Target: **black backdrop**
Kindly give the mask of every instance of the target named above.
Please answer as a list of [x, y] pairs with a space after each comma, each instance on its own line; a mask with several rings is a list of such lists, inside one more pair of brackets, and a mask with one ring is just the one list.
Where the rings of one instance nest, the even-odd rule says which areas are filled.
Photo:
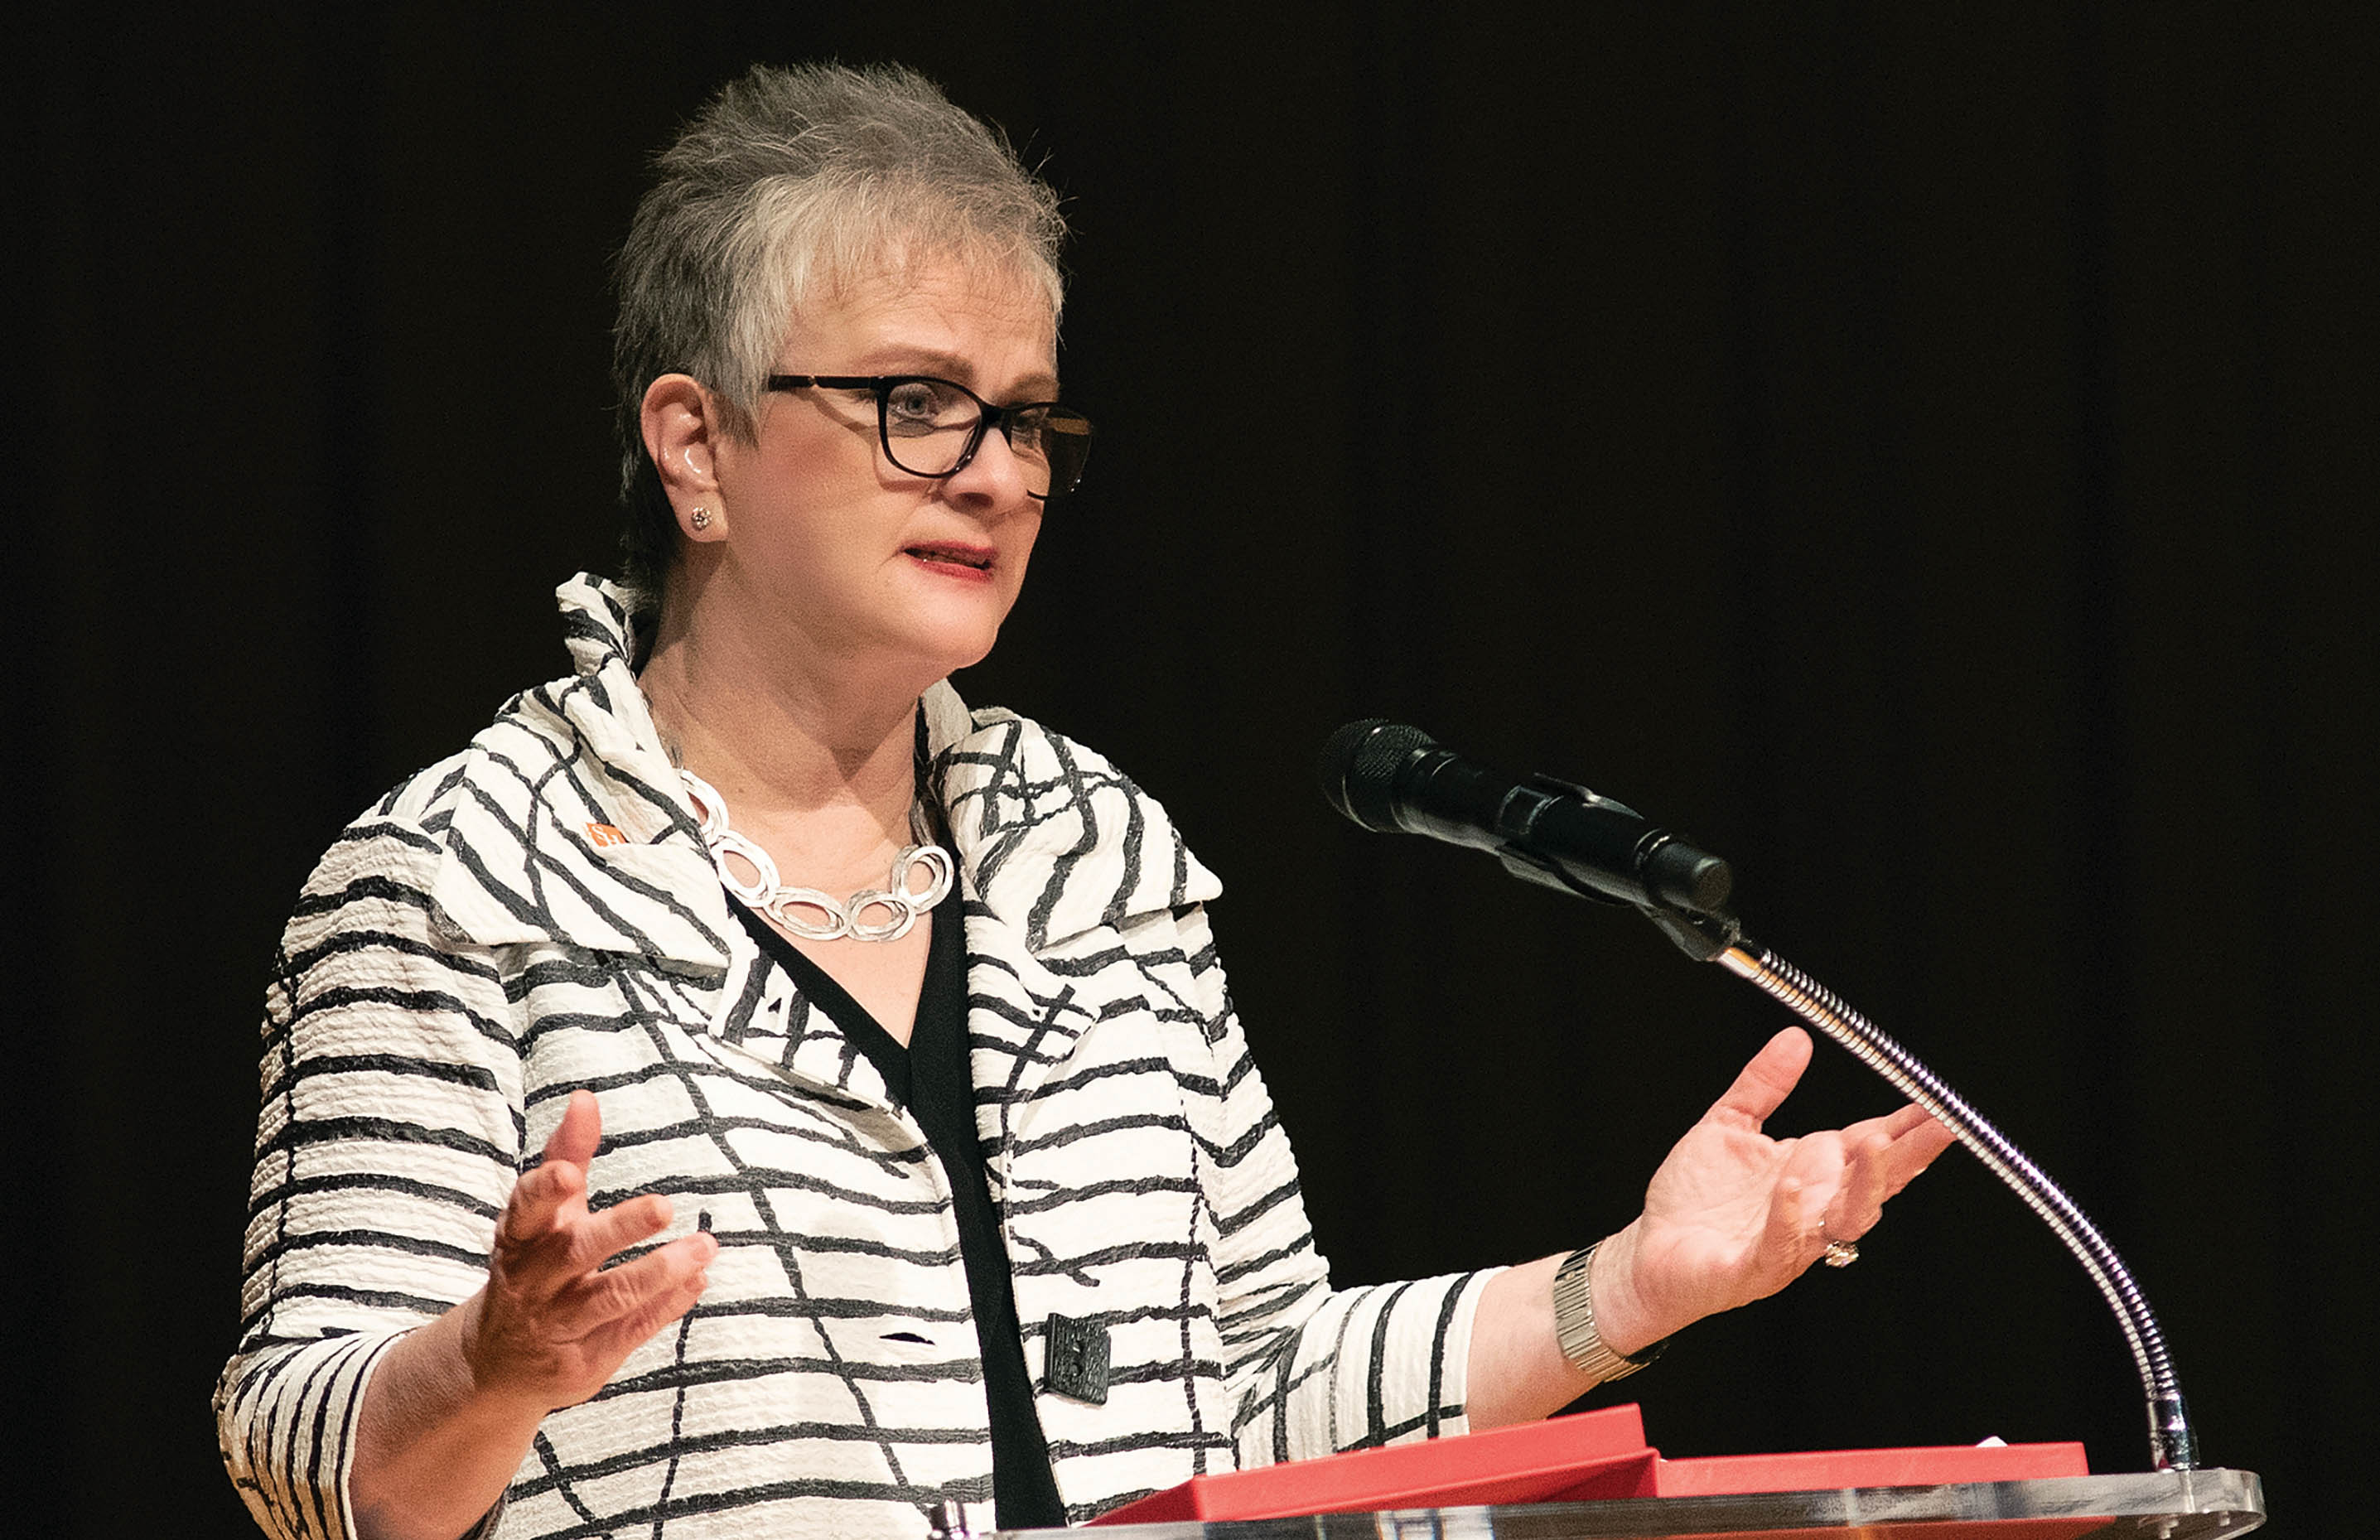
[[[1090, 483], [1045, 529], [1036, 576], [997, 656], [960, 683], [1103, 748], [1169, 805], [1229, 891], [1215, 911], [1244, 1016], [1302, 1157], [1310, 1209], [1344, 1281], [1537, 1255], [1622, 1222], [1655, 1159], [1779, 1015], [1631, 919], [1514, 886], [1481, 858], [1342, 828], [1311, 789], [1316, 746], [1347, 717], [1399, 715], [1485, 758], [1591, 781], [1731, 856], [1754, 928], [1913, 1043], [2067, 1182], [2126, 1251], [2161, 1310], [2212, 1461], [2262, 1471], [2283, 1534], [2336, 1528], [2371, 1426], [2369, 946], [2374, 669], [2369, 300], [2368, 49], [2301, 6], [1659, 6], [1454, 15], [1439, 6], [711, 6], [677, 10], [53, 11], [8, 50], [9, 726], [13, 1380], [31, 1534], [235, 1535], [245, 1524], [212, 1452], [206, 1391], [233, 1333], [261, 979], [287, 901], [334, 829], [395, 777], [457, 746], [511, 690], [564, 670], [547, 590], [611, 549], [604, 271], [651, 152], [717, 82], [757, 58], [910, 61], [1043, 158], [1076, 220], [1064, 370], [1103, 432]], [[2097, 1469], [2139, 1468], [2145, 1446], [2129, 1358], [2082, 1273], [1973, 1162], [1958, 1155], [1897, 1204], [1860, 1265], [1692, 1332], [1626, 1392], [1670, 1454], [1882, 1443], [2082, 1437]], [[1881, 1088], [1826, 1049], [1783, 1127], [1877, 1110]]]

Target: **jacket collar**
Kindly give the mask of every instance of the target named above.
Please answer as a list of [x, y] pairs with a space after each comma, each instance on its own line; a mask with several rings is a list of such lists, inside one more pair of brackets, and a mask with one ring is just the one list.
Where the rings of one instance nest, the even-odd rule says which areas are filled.
[[[556, 588], [575, 676], [522, 697], [467, 758], [435, 892], [450, 919], [470, 939], [492, 945], [550, 940], [594, 950], [639, 953], [706, 971], [724, 971], [742, 940], [698, 832], [698, 822], [633, 673], [637, 601], [628, 590], [582, 573]], [[1034, 957], [1100, 928], [1217, 896], [1221, 885], [1189, 852], [1161, 807], [1103, 758], [1004, 709], [971, 713], [947, 681], [934, 684], [920, 700], [929, 763], [922, 789], [948, 830], [965, 889]], [[517, 776], [488, 762], [507, 725], [572, 736], [577, 783], [601, 816], [591, 819], [557, 816], [544, 796], [525, 803]]]

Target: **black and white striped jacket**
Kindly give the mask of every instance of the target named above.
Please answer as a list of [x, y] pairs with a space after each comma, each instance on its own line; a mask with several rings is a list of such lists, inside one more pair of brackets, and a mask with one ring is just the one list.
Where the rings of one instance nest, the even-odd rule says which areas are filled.
[[[231, 1477], [266, 1531], [288, 1539], [351, 1534], [344, 1486], [364, 1383], [390, 1341], [480, 1288], [496, 1214], [578, 1085], [601, 1097], [605, 1140], [590, 1173], [596, 1207], [650, 1191], [673, 1199], [676, 1232], [708, 1224], [722, 1245], [698, 1306], [638, 1351], [594, 1401], [550, 1415], [487, 1533], [503, 1537], [919, 1534], [936, 1499], [989, 1500], [990, 1459], [977, 1344], [945, 1171], [873, 1069], [735, 924], [631, 672], [623, 596], [584, 576], [560, 589], [576, 674], [516, 697], [465, 753], [418, 774], [346, 830], [310, 879], [285, 933], [269, 994], [239, 1348], [216, 1392], [221, 1441]], [[1100, 758], [1007, 712], [967, 711], [945, 685], [926, 697], [929, 785], [961, 859], [976, 1108], [1059, 1491], [1075, 1519], [1198, 1473], [1462, 1430], [1466, 1346], [1483, 1273], [1332, 1292], [1307, 1229], [1291, 1152], [1233, 1017], [1202, 904], [1220, 891], [1155, 803]], [[1045, 1325], [1055, 1315], [1103, 1327], [1112, 1348], [1107, 1401], [1094, 1405], [1042, 1385]]]

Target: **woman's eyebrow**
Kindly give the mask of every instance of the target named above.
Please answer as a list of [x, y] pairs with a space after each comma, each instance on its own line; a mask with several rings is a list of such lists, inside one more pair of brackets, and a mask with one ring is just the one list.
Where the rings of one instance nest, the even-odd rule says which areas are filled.
[[[978, 373], [972, 358], [936, 348], [890, 344], [864, 353], [854, 372], [872, 374], [917, 373], [944, 378], [982, 392], [978, 382]], [[1048, 370], [1036, 370], [1019, 378], [1008, 398], [1017, 401], [1053, 399], [1057, 391], [1057, 375]]]

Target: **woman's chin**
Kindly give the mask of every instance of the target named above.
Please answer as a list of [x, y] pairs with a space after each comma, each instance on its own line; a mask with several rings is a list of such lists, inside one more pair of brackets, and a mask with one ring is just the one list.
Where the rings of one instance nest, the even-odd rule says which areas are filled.
[[997, 628], [991, 634], [981, 637], [969, 647], [953, 649], [944, 654], [945, 663], [937, 677], [942, 677], [980, 663], [991, 654], [997, 639]]
[[974, 619], [961, 624], [958, 617], [944, 617], [939, 622], [912, 629], [896, 638], [887, 638], [886, 651], [911, 660], [907, 667], [892, 670], [905, 676], [904, 690], [908, 689], [907, 680], [929, 684], [982, 661], [992, 650], [999, 633], [998, 620]]

